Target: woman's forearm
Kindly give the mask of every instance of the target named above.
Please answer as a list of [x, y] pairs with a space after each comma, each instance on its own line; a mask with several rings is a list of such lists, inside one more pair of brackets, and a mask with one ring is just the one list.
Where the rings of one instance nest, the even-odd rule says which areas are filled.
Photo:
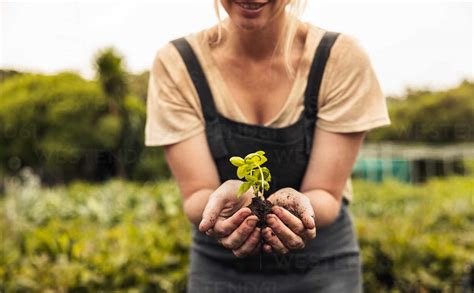
[[341, 201], [338, 201], [333, 195], [326, 191], [321, 189], [315, 189], [310, 191], [302, 192], [310, 199], [315, 215], [315, 223], [317, 227], [325, 226], [331, 224], [338, 216], [341, 205]]
[[195, 192], [185, 199], [183, 205], [184, 212], [186, 216], [192, 224], [198, 227], [202, 219], [202, 215], [205, 207], [208, 201], [209, 197], [215, 190], [209, 189], [202, 189]]

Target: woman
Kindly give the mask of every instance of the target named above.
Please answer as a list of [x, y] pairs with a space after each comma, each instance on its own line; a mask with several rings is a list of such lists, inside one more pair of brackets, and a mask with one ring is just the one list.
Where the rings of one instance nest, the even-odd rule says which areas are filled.
[[[220, 0], [229, 17], [216, 26], [171, 42], [158, 51], [151, 70], [147, 105], [146, 146], [164, 146], [166, 159], [182, 193], [185, 213], [193, 225], [193, 238], [188, 285], [188, 292], [360, 292], [362, 287], [359, 249], [347, 206], [352, 196], [350, 174], [365, 133], [370, 129], [390, 124], [384, 97], [366, 52], [351, 36], [327, 31], [312, 24], [302, 22], [297, 18], [303, 7], [302, 0]], [[229, 162], [230, 156], [242, 156], [263, 149], [269, 160], [266, 164], [272, 173], [271, 189], [267, 197], [275, 206], [265, 220], [268, 227], [261, 229], [256, 226], [257, 218], [247, 207], [252, 197], [251, 190], [238, 199], [235, 195], [242, 181], [235, 180], [235, 168]], [[301, 217], [294, 216], [288, 209], [295, 209]]]

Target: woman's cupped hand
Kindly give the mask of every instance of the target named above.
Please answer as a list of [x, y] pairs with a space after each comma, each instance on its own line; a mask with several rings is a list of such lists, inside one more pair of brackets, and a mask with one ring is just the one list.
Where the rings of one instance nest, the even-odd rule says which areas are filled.
[[251, 189], [238, 198], [237, 193], [242, 182], [238, 180], [227, 180], [211, 194], [203, 213], [202, 219], [199, 225], [199, 230], [209, 236], [215, 238], [225, 247], [229, 249], [238, 257], [242, 257], [257, 253], [260, 250], [261, 230], [257, 225], [258, 220], [257, 216], [251, 214], [251, 210], [246, 206], [250, 204], [253, 193]]
[[[278, 190], [267, 199], [275, 205], [272, 208], [272, 213], [268, 214], [266, 218], [267, 227], [264, 228], [262, 234], [265, 241], [263, 249], [266, 253], [275, 252], [284, 254], [294, 249], [303, 249], [308, 240], [315, 238], [316, 234], [316, 229], [314, 217], [314, 210], [308, 197], [292, 188], [286, 188]], [[290, 210], [297, 214], [298, 216], [294, 215]]]

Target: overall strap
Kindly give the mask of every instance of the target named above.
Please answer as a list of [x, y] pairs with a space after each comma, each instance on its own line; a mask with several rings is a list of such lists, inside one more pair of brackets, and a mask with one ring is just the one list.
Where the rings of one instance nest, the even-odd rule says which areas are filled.
[[205, 120], [207, 140], [212, 154], [214, 158], [219, 158], [228, 155], [228, 151], [223, 138], [223, 134], [217, 113], [213, 97], [206, 77], [197, 57], [188, 41], [184, 38], [180, 38], [170, 42], [175, 46], [184, 62], [199, 97], [201, 103], [201, 107]]
[[339, 35], [337, 32], [326, 31], [319, 44], [314, 57], [308, 77], [308, 80], [304, 98], [305, 132], [305, 148], [308, 155], [310, 154], [316, 121], [317, 120], [318, 104], [318, 98], [325, 67], [327, 61], [332, 47]]

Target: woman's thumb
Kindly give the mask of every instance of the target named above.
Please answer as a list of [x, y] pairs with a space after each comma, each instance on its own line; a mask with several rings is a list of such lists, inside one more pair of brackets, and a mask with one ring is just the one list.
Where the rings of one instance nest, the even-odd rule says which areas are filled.
[[199, 225], [199, 231], [200, 231], [204, 233], [205, 232], [214, 226], [221, 211], [223, 206], [222, 202], [216, 199], [216, 197], [210, 196], [209, 200], [203, 212], [202, 219]]

